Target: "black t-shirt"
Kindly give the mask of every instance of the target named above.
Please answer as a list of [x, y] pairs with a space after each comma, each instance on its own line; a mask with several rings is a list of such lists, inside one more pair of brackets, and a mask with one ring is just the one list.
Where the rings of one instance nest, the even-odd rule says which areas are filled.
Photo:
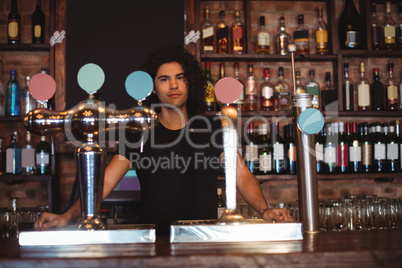
[[217, 201], [217, 178], [220, 166], [219, 156], [223, 151], [221, 125], [219, 118], [194, 117], [185, 128], [178, 130], [170, 130], [160, 124], [145, 134], [142, 152], [139, 147], [133, 148], [125, 147], [125, 152], [118, 153], [124, 155], [132, 164], [137, 174], [141, 188], [141, 223], [168, 224], [175, 220], [204, 219], [213, 219], [217, 217], [216, 205]]

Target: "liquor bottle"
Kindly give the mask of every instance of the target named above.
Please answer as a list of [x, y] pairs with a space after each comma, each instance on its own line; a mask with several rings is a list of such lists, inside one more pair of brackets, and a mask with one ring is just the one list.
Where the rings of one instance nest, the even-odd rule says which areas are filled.
[[360, 71], [361, 75], [359, 80], [357, 82], [357, 86], [358, 106], [358, 110], [361, 111], [370, 111], [371, 107], [370, 89], [369, 82], [365, 75], [365, 71], [364, 64], [365, 63], [361, 62], [360, 67]]
[[218, 80], [222, 79], [222, 78], [226, 77], [225, 68], [225, 64], [223, 61], [221, 64], [220, 62], [219, 72], [219, 76]]
[[32, 43], [44, 43], [45, 25], [45, 15], [41, 7], [41, 0], [37, 0], [36, 8], [32, 15]]
[[37, 174], [40, 175], [49, 175], [50, 173], [50, 164], [51, 146], [46, 140], [46, 136], [40, 136], [40, 141], [36, 146], [35, 153], [36, 151], [36, 166]]
[[397, 141], [399, 144], [399, 157], [400, 165], [399, 167], [401, 172], [402, 170], [402, 136], [400, 130], [400, 125], [399, 120], [396, 120], [395, 125], [395, 133]]
[[[306, 93], [306, 89], [305, 88], [302, 84], [300, 73], [300, 71], [296, 71], [295, 74], [296, 82], [295, 80], [296, 84], [296, 94]], [[293, 92], [295, 91], [293, 90], [292, 90]]]
[[19, 88], [19, 84], [17, 80], [16, 79], [16, 74], [15, 70], [11, 70], [10, 75], [10, 79], [7, 84], [7, 97], [6, 112], [6, 116], [19, 116], [21, 115], [20, 111]]
[[9, 44], [18, 44], [20, 43], [21, 33], [21, 24], [20, 15], [18, 12], [17, 4], [17, 0], [12, 0], [11, 5], [11, 10], [9, 14], [8, 15], [8, 23], [7, 27], [8, 41]]
[[202, 48], [201, 48], [203, 53], [214, 53], [214, 27], [210, 20], [209, 15], [210, 17], [210, 10], [208, 7], [204, 9], [204, 19], [202, 23], [201, 23], [202, 43]]
[[217, 45], [217, 52], [221, 54], [225, 54], [229, 53], [229, 28], [227, 24], [226, 23], [225, 15], [225, 11], [221, 10], [219, 14], [219, 19], [218, 23], [216, 27]]
[[35, 147], [31, 139], [31, 134], [28, 130], [27, 132], [25, 141], [21, 147], [21, 158], [22, 174], [25, 175], [35, 175], [36, 173], [36, 168], [35, 157], [36, 159], [35, 151]]
[[214, 85], [214, 81], [211, 76], [210, 63], [208, 60], [205, 65], [206, 67], [205, 72], [207, 83], [205, 98], [205, 103], [207, 112], [208, 111], [215, 111], [215, 100]]
[[395, 82], [393, 78], [393, 74], [394, 64], [390, 62], [387, 66], [388, 70], [388, 77], [385, 83], [386, 105], [386, 109], [389, 110], [398, 110], [399, 102], [399, 100], [402, 96], [399, 96], [399, 99], [398, 96], [398, 89]]
[[287, 169], [287, 173], [294, 174], [296, 174], [297, 166], [296, 160], [297, 160], [297, 150], [294, 138], [293, 137], [293, 124], [289, 124], [284, 126], [284, 140], [286, 141], [285, 146], [285, 158]]
[[279, 133], [279, 123], [275, 121], [272, 125], [271, 130], [271, 142], [273, 149], [273, 169], [274, 173], [278, 174], [282, 174], [286, 173], [287, 169], [287, 165], [285, 159], [285, 153], [284, 142], [282, 138]]
[[389, 133], [386, 142], [387, 149], [386, 147], [387, 155], [387, 163], [388, 167], [387, 168], [388, 172], [398, 172], [400, 168], [400, 164], [399, 147], [398, 139], [396, 135], [395, 127], [395, 123], [396, 122], [392, 121], [389, 124]]
[[325, 86], [323, 91], [321, 92], [322, 96], [322, 109], [325, 110], [332, 110], [337, 111], [338, 109], [337, 94], [337, 90], [333, 84], [332, 83], [331, 74], [330, 72], [326, 72], [325, 77]]
[[240, 12], [236, 9], [234, 16], [234, 23], [231, 28], [232, 46], [232, 52], [235, 54], [241, 54], [245, 53], [245, 45], [244, 24], [241, 22], [240, 17]]
[[244, 82], [240, 79], [239, 74], [239, 64], [240, 63], [236, 62], [234, 64], [234, 77], [241, 85], [241, 94], [239, 98], [236, 102], [237, 106], [237, 110], [244, 110], [244, 91], [245, 89]]
[[399, 109], [402, 110], [402, 80], [399, 85]]
[[384, 36], [383, 27], [376, 13], [376, 3], [372, 2], [374, 3], [371, 3], [371, 39], [372, 49], [375, 50], [379, 50], [383, 49]]
[[[50, 99], [44, 102], [39, 108], [42, 108], [40, 107], [50, 110], [55, 110], [56, 106], [55, 108], [55, 95], [53, 95]], [[46, 72], [46, 68], [47, 67], [43, 66], [42, 65], [40, 73], [44, 73], [44, 74], [48, 73]], [[96, 95], [100, 93], [98, 93], [98, 92], [94, 94]]]
[[309, 54], [309, 28], [305, 25], [304, 24], [304, 16], [302, 15], [298, 15], [298, 24], [295, 31], [293, 33], [294, 42], [296, 46], [296, 54]]
[[384, 85], [380, 80], [379, 72], [379, 68], [375, 66], [373, 74], [373, 76], [374, 77], [373, 81], [370, 85], [370, 94], [372, 109], [374, 111], [383, 111], [384, 109], [384, 102], [385, 98]]
[[259, 127], [259, 143], [258, 141], [259, 147], [259, 167], [258, 174], [263, 175], [269, 174], [272, 173], [273, 167], [272, 160], [273, 162], [273, 151], [272, 146], [268, 138], [268, 125], [266, 124], [261, 124]]
[[325, 173], [337, 173], [337, 153], [336, 155], [337, 149], [336, 144], [335, 135], [333, 132], [331, 123], [327, 123], [326, 126], [326, 140], [324, 144], [324, 167]]
[[345, 62], [344, 67], [344, 76], [342, 89], [343, 91], [343, 110], [346, 111], [353, 111], [354, 109], [354, 87], [353, 82], [349, 76], [349, 64]]
[[384, 48], [388, 50], [394, 50], [396, 47], [396, 24], [391, 15], [391, 2], [387, 1], [386, 4], [385, 15], [383, 20], [384, 34]]
[[310, 70], [309, 72], [310, 78], [310, 80], [306, 83], [305, 87], [306, 89], [306, 93], [309, 93], [313, 95], [312, 104], [313, 104], [313, 108], [318, 109], [320, 109], [320, 86], [318, 82], [316, 82], [314, 78], [315, 74], [314, 70]]
[[275, 86], [276, 93], [277, 91], [278, 93], [278, 108], [274, 110], [290, 110], [291, 108], [291, 100], [288, 83], [284, 80], [284, 71], [283, 67], [279, 67], [278, 76], [278, 81]]
[[258, 151], [258, 136], [254, 128], [254, 122], [249, 122], [248, 126], [247, 127], [247, 135], [244, 136], [243, 141], [243, 148], [244, 154], [243, 158], [247, 167], [248, 167], [251, 172], [251, 173], [256, 174], [258, 171], [258, 158], [259, 160]]
[[349, 143], [347, 133], [348, 130], [349, 132], [349, 124], [346, 124], [346, 127], [347, 131], [345, 131], [345, 126], [344, 122], [340, 122], [338, 123], [339, 129], [338, 141], [337, 146], [337, 163], [338, 169], [340, 173], [345, 173], [349, 171], [348, 164], [349, 166]]
[[4, 117], [6, 114], [5, 96], [5, 91], [4, 84], [0, 79], [0, 117]]
[[258, 95], [255, 80], [253, 68], [253, 63], [249, 63], [248, 66], [248, 74], [247, 78], [245, 94], [244, 109], [246, 111], [257, 111], [258, 109]]
[[340, 44], [340, 49], [361, 49], [365, 47], [365, 33], [364, 29], [365, 25], [364, 25], [360, 15], [357, 10], [354, 4], [353, 0], [346, 0], [344, 9], [340, 17], [338, 28], [338, 36]]
[[322, 7], [319, 7], [318, 9], [317, 26], [315, 32], [316, 41], [315, 39], [316, 54], [322, 55], [326, 55], [329, 54], [328, 43], [328, 34], [327, 27], [323, 19], [323, 16]]
[[315, 135], [315, 147], [316, 165], [317, 173], [321, 173], [320, 174], [324, 172], [324, 144], [326, 137], [326, 131], [325, 126], [320, 132]]
[[17, 131], [14, 131], [13, 135], [11, 135], [11, 140], [10, 144], [6, 149], [6, 174], [20, 175], [22, 171], [21, 168], [21, 148], [18, 144], [17, 139], [17, 135], [18, 135]]
[[274, 92], [274, 85], [269, 81], [270, 77], [269, 68], [264, 68], [264, 80], [259, 89], [260, 103], [261, 111], [274, 111], [274, 102], [273, 98]]
[[362, 170], [362, 149], [359, 133], [363, 133], [363, 126], [362, 124], [358, 124], [358, 126], [356, 122], [353, 122], [351, 126], [352, 126], [352, 129], [349, 142], [349, 171], [353, 173], [360, 173]]
[[4, 175], [5, 173], [6, 159], [5, 154], [3, 148], [4, 143], [3, 142], [3, 137], [0, 137], [0, 176]]
[[259, 54], [270, 54], [270, 43], [271, 41], [270, 34], [267, 30], [265, 26], [265, 16], [260, 16], [259, 21], [259, 27], [257, 32], [256, 49], [256, 53]]
[[386, 154], [387, 156], [386, 148], [386, 144], [383, 136], [381, 124], [378, 121], [376, 124], [376, 129], [373, 140], [373, 170], [375, 172], [386, 172]]
[[226, 206], [225, 202], [222, 196], [222, 188], [218, 187], [217, 190], [217, 219], [219, 220], [225, 212]]
[[[398, 8], [399, 15], [397, 23], [397, 25], [398, 41], [397, 43], [399, 51], [400, 50], [402, 50], [402, 3], [399, 3]], [[402, 96], [401, 97], [402, 99]]]
[[280, 32], [277, 34], [276, 39], [276, 53], [282, 55], [287, 55], [289, 54], [289, 50], [288, 47], [292, 40], [291, 41], [291, 37], [286, 31], [285, 24], [285, 20], [284, 16], [279, 18], [280, 22], [280, 28], [279, 26]]
[[30, 76], [26, 76], [26, 83], [25, 87], [21, 89], [21, 98], [20, 96], [21, 104], [21, 114], [25, 115], [26, 114], [35, 109], [36, 105], [36, 101], [32, 96], [29, 91], [29, 88]]

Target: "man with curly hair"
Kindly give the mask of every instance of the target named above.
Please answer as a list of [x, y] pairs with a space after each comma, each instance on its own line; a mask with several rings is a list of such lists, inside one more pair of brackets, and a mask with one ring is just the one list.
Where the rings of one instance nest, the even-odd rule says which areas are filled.
[[[130, 168], [135, 168], [141, 187], [141, 223], [152, 223], [157, 224], [161, 233], [167, 233], [170, 222], [178, 220], [212, 219], [217, 217], [217, 193], [217, 179], [223, 153], [222, 138], [219, 117], [205, 117], [204, 95], [206, 83], [205, 75], [200, 64], [195, 57], [180, 47], [168, 47], [159, 50], [149, 55], [143, 64], [142, 69], [151, 75], [154, 82], [154, 89], [148, 100], [149, 104], [158, 114], [159, 124], [148, 132], [141, 146], [126, 146], [125, 142], [120, 141], [120, 149], [105, 169], [104, 198], [113, 190]], [[258, 181], [245, 165], [239, 153], [238, 155], [237, 172], [237, 187], [241, 195], [252, 208], [261, 213], [263, 218], [268, 221], [291, 221], [288, 210], [284, 209], [273, 209], [269, 208], [261, 191]], [[35, 224], [35, 229], [45, 229], [55, 226], [60, 227], [66, 225], [80, 216], [80, 206], [78, 200], [68, 211], [61, 215], [44, 213]]]

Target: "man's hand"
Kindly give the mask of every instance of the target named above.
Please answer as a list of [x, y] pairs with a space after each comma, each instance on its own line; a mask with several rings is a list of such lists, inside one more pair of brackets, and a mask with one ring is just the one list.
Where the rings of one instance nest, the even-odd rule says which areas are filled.
[[60, 214], [62, 215], [44, 212], [34, 224], [34, 229], [37, 230], [44, 230], [48, 229], [52, 227], [63, 227], [67, 225], [68, 225], [70, 219], [69, 218], [66, 214]]
[[268, 209], [264, 211], [262, 216], [265, 221], [270, 222], [278, 222], [282, 223], [287, 222], [293, 222], [293, 220], [289, 212], [286, 208], [279, 208], [277, 209]]

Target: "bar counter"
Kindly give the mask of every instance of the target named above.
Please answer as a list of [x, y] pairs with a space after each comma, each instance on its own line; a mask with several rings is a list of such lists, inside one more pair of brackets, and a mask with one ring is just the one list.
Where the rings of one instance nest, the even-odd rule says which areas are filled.
[[323, 232], [315, 234], [304, 234], [304, 239], [299, 241], [273, 242], [207, 243], [189, 243], [171, 244], [167, 236], [158, 237], [155, 244], [90, 245], [62, 246], [19, 246], [17, 239], [0, 239], [0, 267], [170, 267], [174, 266], [181, 267], [306, 267], [349, 267], [359, 265], [363, 267], [402, 267], [402, 229], [353, 232]]

